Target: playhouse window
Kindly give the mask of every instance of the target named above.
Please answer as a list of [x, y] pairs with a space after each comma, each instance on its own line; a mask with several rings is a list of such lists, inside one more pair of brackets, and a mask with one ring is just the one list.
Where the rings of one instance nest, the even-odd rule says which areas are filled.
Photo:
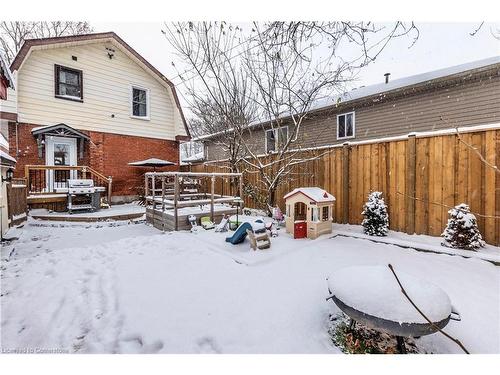
[[312, 209], [311, 207], [311, 221], [315, 222], [319, 221], [318, 216], [318, 209], [317, 207], [313, 207]]
[[322, 220], [324, 221], [328, 221], [329, 219], [329, 207], [323, 207], [322, 210]]

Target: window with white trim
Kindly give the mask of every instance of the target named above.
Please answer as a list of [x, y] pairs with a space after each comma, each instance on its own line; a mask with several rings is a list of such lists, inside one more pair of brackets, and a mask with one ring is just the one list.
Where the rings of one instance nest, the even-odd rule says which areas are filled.
[[149, 90], [144, 88], [132, 86], [131, 101], [132, 110], [131, 111], [131, 115], [134, 117], [148, 119], [149, 117]]
[[266, 135], [265, 140], [265, 147], [266, 153], [275, 152], [279, 146], [285, 144], [288, 139], [288, 126], [284, 126], [279, 128], [266, 130], [265, 135]]
[[328, 221], [330, 217], [330, 207], [328, 206], [323, 206], [322, 209], [322, 221]]
[[317, 222], [319, 221], [318, 214], [318, 207], [311, 207], [311, 221], [313, 222]]
[[337, 139], [355, 138], [355, 113], [353, 112], [337, 115]]

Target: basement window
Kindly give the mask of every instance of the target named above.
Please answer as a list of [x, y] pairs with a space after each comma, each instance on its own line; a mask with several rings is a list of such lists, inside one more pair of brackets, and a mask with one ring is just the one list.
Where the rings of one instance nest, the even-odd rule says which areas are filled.
[[341, 139], [354, 138], [355, 136], [355, 113], [353, 112], [342, 114], [337, 116], [337, 139]]
[[275, 152], [279, 146], [283, 145], [288, 139], [288, 126], [284, 126], [276, 129], [272, 129], [266, 130], [265, 135], [266, 133], [265, 142], [265, 149], [267, 153]]
[[55, 65], [55, 97], [65, 99], [79, 101], [83, 101], [83, 74], [81, 70], [66, 67], [58, 65]]
[[133, 86], [131, 94], [131, 108], [132, 106], [131, 116], [136, 118], [145, 119], [149, 119], [149, 90], [144, 88], [138, 87]]

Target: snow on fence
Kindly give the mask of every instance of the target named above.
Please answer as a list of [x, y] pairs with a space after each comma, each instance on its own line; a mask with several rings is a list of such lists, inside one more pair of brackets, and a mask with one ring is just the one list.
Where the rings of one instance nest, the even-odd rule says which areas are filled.
[[[318, 159], [296, 165], [291, 180], [280, 184], [277, 194], [279, 206], [283, 208], [284, 203], [283, 196], [294, 188], [302, 186], [319, 186], [330, 192], [337, 198], [334, 208], [334, 222], [358, 224], [362, 221], [362, 208], [370, 191], [381, 191], [389, 209], [390, 228], [398, 231], [439, 236], [447, 223], [449, 208], [462, 202], [467, 203], [477, 218], [479, 227], [486, 242], [500, 246], [500, 173], [494, 166], [500, 167], [500, 129], [486, 129], [478, 131], [456, 134], [422, 135], [409, 135], [406, 139], [382, 140], [359, 144], [346, 144], [328, 149], [305, 151], [307, 158], [317, 154]], [[228, 171], [223, 162], [194, 165], [190, 167], [192, 172], [215, 172]], [[264, 189], [258, 173], [244, 173], [244, 185]], [[245, 194], [245, 205], [251, 207], [259, 205], [254, 195]], [[263, 158], [271, 159], [275, 156], [270, 155]]]
[[7, 184], [7, 195], [9, 222], [10, 225], [16, 225], [27, 219], [27, 190], [26, 179], [22, 178], [16, 178]]

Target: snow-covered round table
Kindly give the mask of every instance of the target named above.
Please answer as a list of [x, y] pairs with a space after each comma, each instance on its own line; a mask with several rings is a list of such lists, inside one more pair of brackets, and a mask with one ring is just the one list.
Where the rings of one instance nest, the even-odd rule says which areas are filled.
[[397, 275], [406, 292], [416, 305], [434, 323], [431, 324], [416, 310], [404, 295], [396, 279], [388, 266], [358, 266], [344, 268], [334, 272], [328, 279], [330, 297], [340, 309], [354, 321], [359, 322], [372, 329], [383, 331], [396, 336], [401, 351], [405, 351], [403, 337], [416, 337], [431, 334], [437, 331], [437, 326], [441, 329], [447, 325], [452, 314], [452, 306], [448, 295], [439, 287], [429, 282], [398, 271]]

